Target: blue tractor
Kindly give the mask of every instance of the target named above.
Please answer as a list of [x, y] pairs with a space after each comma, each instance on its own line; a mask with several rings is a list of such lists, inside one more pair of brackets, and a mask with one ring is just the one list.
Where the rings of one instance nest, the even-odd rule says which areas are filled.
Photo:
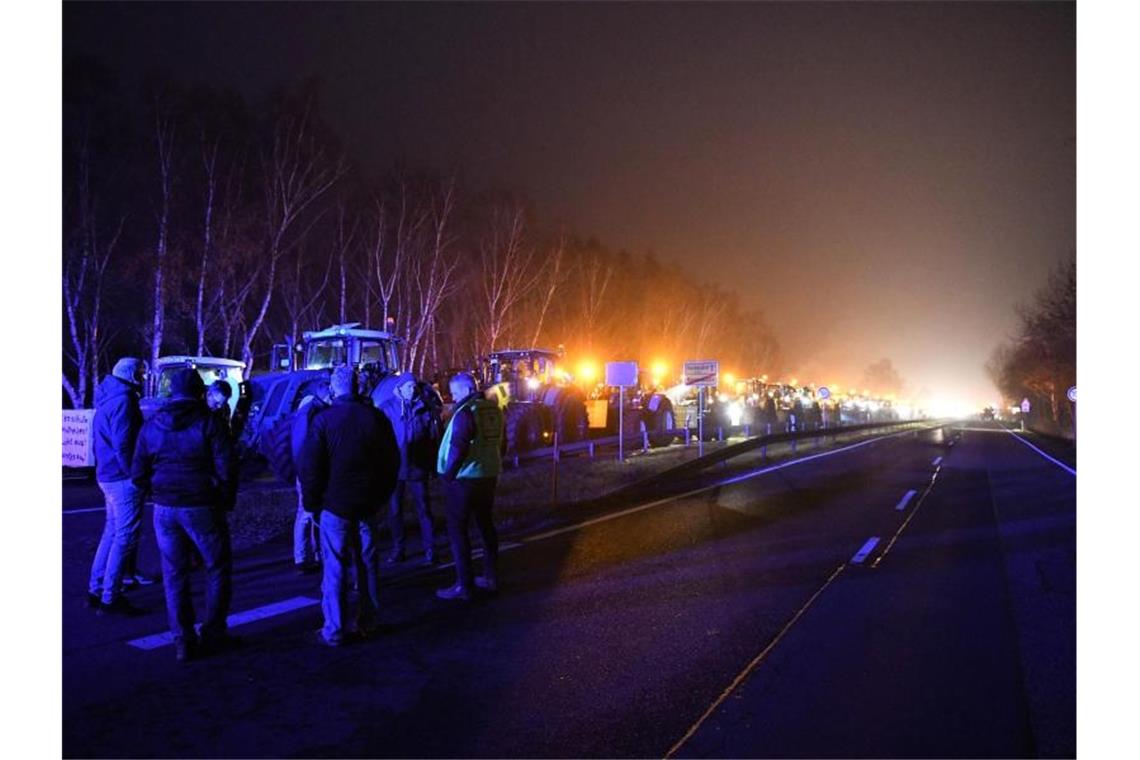
[[318, 395], [336, 366], [352, 366], [357, 372], [359, 393], [372, 399], [377, 408], [393, 396], [396, 375], [400, 372], [399, 339], [387, 332], [363, 328], [357, 323], [347, 323], [303, 333], [301, 344], [294, 347], [279, 345], [274, 347], [272, 372], [251, 377], [248, 383], [248, 416], [240, 434], [240, 443], [245, 451], [259, 453], [267, 459], [274, 472], [285, 481], [292, 481], [290, 435], [292, 416], [307, 396]]

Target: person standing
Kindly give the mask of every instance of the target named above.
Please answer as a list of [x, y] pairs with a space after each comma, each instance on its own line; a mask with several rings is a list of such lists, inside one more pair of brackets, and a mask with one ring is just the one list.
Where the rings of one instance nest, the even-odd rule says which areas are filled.
[[[167, 613], [178, 661], [187, 661], [200, 652], [207, 654], [228, 649], [238, 642], [228, 634], [227, 625], [232, 579], [232, 555], [225, 512], [233, 509], [237, 487], [237, 461], [229, 434], [204, 403], [205, 386], [196, 369], [182, 369], [171, 377], [171, 400], [142, 426], [132, 468], [132, 479], [136, 487], [152, 494], [154, 505], [154, 526], [162, 563]], [[196, 634], [190, 586], [191, 552], [195, 547], [203, 559], [207, 577], [206, 612], [200, 635]]]
[[395, 488], [399, 467], [399, 453], [390, 421], [369, 400], [356, 394], [354, 370], [346, 366], [334, 369], [329, 383], [333, 399], [330, 407], [314, 417], [302, 447], [298, 465], [304, 509], [318, 516], [323, 564], [322, 585], [323, 625], [317, 635], [322, 644], [338, 647], [351, 635], [344, 622], [347, 592], [347, 573], [351, 563], [364, 568], [363, 577], [357, 577], [360, 603], [355, 632], [367, 638], [379, 630], [379, 512]]
[[[498, 539], [492, 515], [497, 478], [502, 469], [503, 415], [497, 403], [482, 397], [472, 376], [461, 372], [450, 380], [450, 390], [457, 403], [440, 445], [436, 467], [444, 486], [448, 532], [456, 569], [456, 584], [436, 592], [437, 597], [447, 600], [470, 600], [475, 586], [493, 593], [498, 590]], [[482, 576], [473, 579], [469, 528], [473, 517], [484, 546], [484, 571]]]
[[93, 425], [97, 483], [104, 496], [106, 513], [103, 532], [94, 557], [89, 577], [87, 604], [102, 614], [138, 615], [144, 612], [128, 602], [122, 594], [125, 574], [133, 573], [133, 565], [137, 555], [143, 508], [143, 497], [131, 480], [132, 460], [142, 420], [139, 404], [146, 365], [138, 358], [125, 357], [120, 359], [96, 389]]
[[439, 406], [432, 391], [419, 388], [412, 373], [404, 373], [397, 377], [392, 398], [380, 408], [392, 423], [400, 453], [400, 464], [397, 483], [389, 504], [388, 523], [393, 540], [392, 550], [386, 560], [391, 565], [405, 560], [405, 531], [402, 503], [405, 492], [409, 493], [415, 505], [420, 526], [425, 565], [436, 564], [433, 518], [431, 511], [428, 478], [433, 471], [439, 445], [441, 424]]
[[231, 421], [231, 411], [229, 402], [232, 395], [232, 390], [228, 382], [224, 380], [215, 380], [206, 390], [206, 404], [211, 413], [216, 416], [223, 425], [226, 431], [232, 436], [233, 432]]
[[[300, 479], [298, 475], [295, 479], [298, 502], [294, 523], [293, 538], [293, 552], [294, 566], [299, 574], [308, 575], [316, 573], [320, 568], [321, 557], [319, 543], [319, 529], [312, 513], [305, 511]], [[297, 464], [300, 460], [302, 448], [314, 417], [330, 405], [329, 385], [327, 381], [318, 382], [312, 394], [304, 396], [294, 416], [290, 431], [290, 447], [294, 470], [298, 470]]]

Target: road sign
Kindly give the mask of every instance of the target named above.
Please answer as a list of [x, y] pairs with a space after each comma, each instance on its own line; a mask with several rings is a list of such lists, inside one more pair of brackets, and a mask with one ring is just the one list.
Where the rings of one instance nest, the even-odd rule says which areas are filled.
[[1031, 407], [1030, 401], [1024, 397], [1020, 405], [1021, 411], [1024, 414], [1029, 414]]
[[605, 384], [609, 386], [625, 386], [623, 387], [636, 386], [638, 383], [638, 366], [637, 362], [607, 362], [605, 366]]
[[719, 367], [719, 361], [686, 361], [683, 366], [683, 382], [687, 385], [701, 387], [714, 387], [718, 385]]
[[831, 395], [829, 389], [824, 386], [819, 388], [817, 392], [819, 397], [824, 400], [828, 399]]
[[1068, 389], [1067, 393], [1067, 397], [1071, 402], [1076, 403], [1077, 401], [1077, 390], [1076, 385]]

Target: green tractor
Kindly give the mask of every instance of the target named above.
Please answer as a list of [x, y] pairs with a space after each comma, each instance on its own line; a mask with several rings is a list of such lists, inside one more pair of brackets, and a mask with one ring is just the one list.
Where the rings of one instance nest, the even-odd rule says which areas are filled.
[[555, 432], [560, 444], [583, 440], [587, 436], [588, 424], [584, 392], [568, 382], [566, 373], [558, 370], [559, 352], [541, 349], [493, 351], [482, 364], [483, 384], [489, 398], [496, 399], [504, 409], [506, 442], [508, 454], [517, 454], [553, 444]]
[[292, 347], [283, 344], [274, 346], [273, 357], [274, 370], [251, 378], [248, 382], [248, 417], [239, 439], [245, 451], [256, 451], [266, 458], [274, 472], [285, 481], [291, 482], [293, 473], [290, 444], [292, 414], [306, 397], [320, 394], [335, 367], [351, 365], [357, 372], [359, 393], [372, 399], [377, 407], [392, 397], [396, 376], [400, 372], [398, 339], [389, 333], [360, 327], [360, 323], [347, 323], [316, 331], [305, 332], [299, 345]]

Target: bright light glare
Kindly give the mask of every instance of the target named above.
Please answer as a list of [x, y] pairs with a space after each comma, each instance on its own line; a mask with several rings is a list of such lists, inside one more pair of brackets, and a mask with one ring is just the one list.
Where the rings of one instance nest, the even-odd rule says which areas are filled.
[[729, 372], [725, 372], [722, 377], [723, 383], [730, 386], [735, 382], [735, 377], [733, 373]]
[[654, 378], [663, 378], [668, 370], [668, 365], [663, 361], [659, 360], [654, 362], [651, 367], [651, 373]]
[[948, 417], [957, 418], [969, 416], [974, 410], [973, 405], [958, 399], [954, 399], [942, 397], [938, 397], [930, 400], [927, 405], [927, 409], [930, 414], [935, 417]]
[[738, 426], [741, 424], [743, 417], [743, 407], [739, 401], [729, 404], [727, 409], [731, 427], [732, 426]]
[[540, 381], [536, 378], [527, 378], [526, 383], [528, 389], [533, 390], [537, 390], [540, 386]]
[[585, 381], [588, 382], [592, 382], [597, 378], [598, 374], [597, 366], [592, 361], [582, 361], [577, 368], [577, 375]]

